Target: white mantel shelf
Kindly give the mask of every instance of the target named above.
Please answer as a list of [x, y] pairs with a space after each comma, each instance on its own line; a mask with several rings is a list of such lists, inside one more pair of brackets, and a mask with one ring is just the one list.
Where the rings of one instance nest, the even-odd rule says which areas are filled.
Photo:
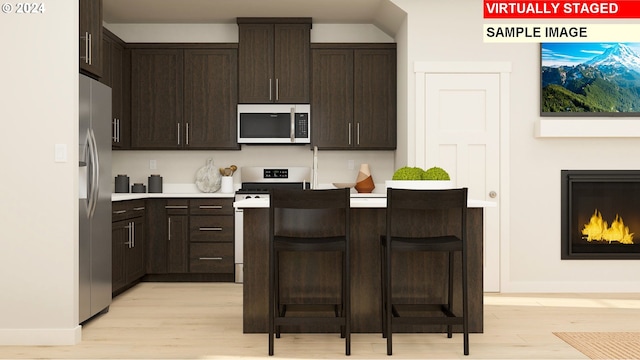
[[535, 130], [535, 136], [539, 138], [629, 138], [640, 137], [640, 121], [635, 118], [630, 118], [620, 119], [616, 118], [610, 119], [556, 119], [541, 119], [536, 123]]

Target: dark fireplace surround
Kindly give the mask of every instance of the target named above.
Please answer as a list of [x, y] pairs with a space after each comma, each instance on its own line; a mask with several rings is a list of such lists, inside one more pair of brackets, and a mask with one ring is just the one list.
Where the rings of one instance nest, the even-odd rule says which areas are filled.
[[[640, 170], [561, 170], [561, 259], [640, 259]], [[597, 241], [599, 231], [584, 230], [587, 225], [594, 224], [601, 225], [605, 221], [608, 227], [620, 230], [614, 234], [624, 233], [628, 226], [628, 233], [635, 233], [630, 241], [628, 236], [619, 240], [610, 240], [616, 236], [608, 235]], [[596, 234], [591, 236], [591, 241], [586, 240], [590, 234]], [[604, 228], [604, 226], [596, 226], [595, 229]], [[624, 226], [618, 221], [614, 223], [617, 219], [623, 222]]]

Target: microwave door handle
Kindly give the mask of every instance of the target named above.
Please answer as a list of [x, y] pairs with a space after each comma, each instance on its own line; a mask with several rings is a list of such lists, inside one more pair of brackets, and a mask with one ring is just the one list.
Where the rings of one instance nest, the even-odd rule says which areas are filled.
[[295, 125], [295, 116], [296, 114], [295, 109], [296, 111], [295, 107], [291, 107], [290, 128], [290, 133], [291, 143], [295, 143], [296, 142]]

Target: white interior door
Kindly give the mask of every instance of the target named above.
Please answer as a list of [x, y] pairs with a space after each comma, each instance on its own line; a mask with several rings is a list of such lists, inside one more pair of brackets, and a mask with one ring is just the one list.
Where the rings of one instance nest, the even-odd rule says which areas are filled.
[[500, 292], [500, 255], [501, 219], [500, 215], [501, 179], [501, 118], [504, 113], [504, 88], [504, 80], [499, 72], [469, 71], [467, 63], [464, 71], [457, 72], [429, 71], [416, 75], [416, 133], [415, 146], [416, 150], [415, 165], [427, 168], [436, 165], [447, 170], [457, 187], [469, 187], [469, 198], [496, 202], [498, 206], [485, 208], [484, 215], [484, 292]]

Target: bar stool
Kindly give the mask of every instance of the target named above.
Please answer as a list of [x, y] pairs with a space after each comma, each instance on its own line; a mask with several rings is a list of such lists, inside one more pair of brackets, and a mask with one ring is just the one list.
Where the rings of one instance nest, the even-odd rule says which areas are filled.
[[[314, 190], [290, 189], [274, 189], [270, 191], [269, 225], [270, 229], [269, 247], [270, 251], [269, 266], [269, 356], [274, 354], [274, 335], [279, 338], [281, 325], [335, 325], [345, 339], [345, 354], [350, 355], [351, 326], [350, 321], [350, 274], [349, 251], [350, 207], [349, 188], [343, 189]], [[333, 299], [333, 294], [325, 294], [324, 298], [317, 299], [307, 298], [302, 293], [293, 304], [285, 303], [286, 299], [281, 296], [281, 258], [284, 252], [335, 252], [340, 255], [341, 268], [330, 270], [341, 272], [340, 301], [335, 304], [327, 304], [327, 298]], [[302, 315], [287, 316], [302, 310]], [[304, 279], [305, 286], [313, 279]], [[313, 284], [314, 288], [320, 288], [319, 284]]]
[[[387, 188], [386, 235], [381, 236], [382, 282], [382, 325], [383, 335], [387, 340], [387, 354], [392, 356], [392, 336], [394, 324], [428, 325], [446, 325], [447, 337], [452, 338], [452, 325], [462, 325], [464, 348], [464, 355], [469, 355], [467, 262], [466, 226], [467, 208], [467, 188], [444, 190], [408, 190]], [[434, 288], [430, 297], [427, 293], [423, 299], [435, 299], [441, 303], [423, 304], [410, 303], [411, 301], [394, 298], [392, 254], [403, 252], [438, 252], [447, 254], [442, 271], [447, 277], [446, 296], [432, 294], [436, 292]], [[454, 292], [454, 254], [457, 252], [461, 253], [461, 278], [462, 312], [455, 315], [453, 308]]]

